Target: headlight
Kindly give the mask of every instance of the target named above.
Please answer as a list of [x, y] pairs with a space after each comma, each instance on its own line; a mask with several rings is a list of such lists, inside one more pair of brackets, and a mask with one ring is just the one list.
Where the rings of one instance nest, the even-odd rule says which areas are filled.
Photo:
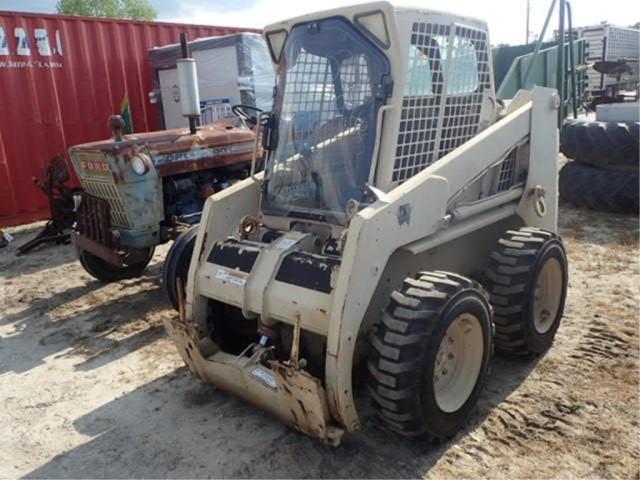
[[133, 171], [138, 175], [143, 175], [147, 173], [150, 169], [150, 161], [149, 157], [143, 154], [135, 154], [130, 161], [130, 165]]

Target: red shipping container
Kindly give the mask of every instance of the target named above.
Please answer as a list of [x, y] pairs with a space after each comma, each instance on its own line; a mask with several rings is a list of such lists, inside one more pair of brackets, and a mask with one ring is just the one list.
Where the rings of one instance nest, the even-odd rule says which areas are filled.
[[179, 42], [179, 33], [186, 32], [190, 39], [256, 30], [243, 28], [206, 26], [10, 12], [0, 11], [0, 227], [46, 218], [48, 211], [47, 197], [35, 186], [32, 178], [41, 176], [43, 169], [51, 158], [59, 154], [67, 156], [67, 148], [73, 145], [109, 137], [108, 116], [128, 108], [134, 131], [151, 131], [159, 128], [158, 106], [150, 104], [147, 94], [152, 90], [152, 71], [148, 55], [148, 48]]

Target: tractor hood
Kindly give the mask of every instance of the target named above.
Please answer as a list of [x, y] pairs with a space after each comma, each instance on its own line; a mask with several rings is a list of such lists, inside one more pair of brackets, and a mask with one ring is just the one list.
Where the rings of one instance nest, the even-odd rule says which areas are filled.
[[[188, 129], [176, 129], [125, 135], [121, 141], [109, 139], [72, 146], [69, 151], [72, 157], [80, 156], [87, 158], [83, 153], [100, 153], [107, 156], [122, 157], [125, 161], [137, 154], [143, 153], [148, 155], [160, 176], [168, 176], [198, 170], [221, 167], [250, 161], [254, 144], [255, 136], [254, 132], [246, 127], [234, 117], [225, 119], [210, 125], [199, 127], [196, 134], [191, 135]], [[83, 171], [96, 166], [87, 162], [79, 161], [77, 166], [81, 177]]]

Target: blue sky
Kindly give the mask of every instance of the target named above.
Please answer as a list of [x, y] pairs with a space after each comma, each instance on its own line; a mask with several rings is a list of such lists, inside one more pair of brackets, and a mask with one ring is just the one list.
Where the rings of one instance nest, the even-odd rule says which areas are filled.
[[[295, 1], [285, 0], [149, 0], [159, 13], [159, 20], [178, 22], [218, 25], [230, 25], [260, 28], [269, 23], [322, 8], [329, 8], [356, 3], [362, 3], [362, 0], [325, 0], [318, 2], [299, 0]], [[486, 19], [489, 23], [492, 43], [523, 43], [525, 34], [526, 0], [399, 0], [400, 5], [418, 5]], [[640, 21], [640, 2], [636, 0], [573, 0], [574, 22], [576, 26], [589, 25], [607, 21], [613, 24], [626, 26]], [[0, 10], [10, 10], [55, 13], [56, 0], [0, 0]], [[531, 0], [532, 9], [532, 29], [537, 33], [541, 28], [550, 0]]]

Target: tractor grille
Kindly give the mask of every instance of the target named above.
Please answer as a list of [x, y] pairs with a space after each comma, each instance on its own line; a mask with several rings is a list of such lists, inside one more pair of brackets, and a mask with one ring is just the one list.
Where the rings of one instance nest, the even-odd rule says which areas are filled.
[[100, 152], [93, 152], [81, 151], [75, 153], [76, 160], [80, 168], [79, 175], [82, 187], [84, 191], [93, 196], [107, 201], [110, 207], [112, 224], [116, 227], [131, 228], [131, 223], [128, 218], [123, 201], [113, 179], [113, 174], [104, 154]]
[[80, 234], [88, 238], [108, 247], [114, 247], [115, 242], [113, 236], [109, 202], [101, 198], [96, 197], [83, 191], [82, 199], [77, 212], [77, 228]]
[[124, 205], [119, 194], [118, 190], [114, 185], [110, 183], [91, 180], [83, 180], [82, 183], [83, 189], [88, 193], [98, 198], [106, 200], [109, 204], [111, 211], [111, 219], [114, 226], [127, 228], [131, 226], [126, 213]]

